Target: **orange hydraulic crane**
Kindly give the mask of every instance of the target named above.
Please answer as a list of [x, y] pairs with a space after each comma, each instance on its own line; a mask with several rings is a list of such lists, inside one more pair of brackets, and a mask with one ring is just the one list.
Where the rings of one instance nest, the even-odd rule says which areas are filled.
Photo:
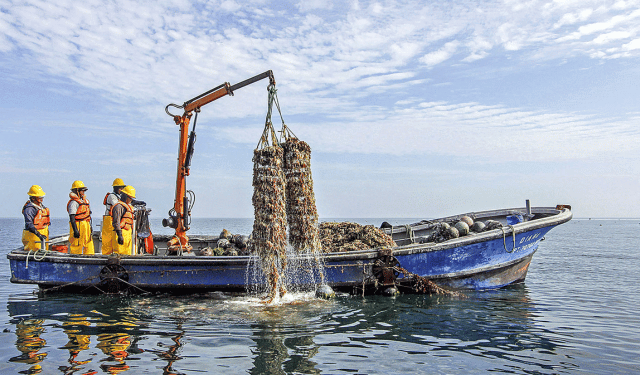
[[[273, 71], [269, 70], [234, 85], [226, 82], [202, 94], [187, 101], [181, 106], [172, 103], [166, 106], [165, 110], [168, 115], [172, 116], [175, 122], [180, 128], [180, 133], [174, 206], [169, 212], [169, 218], [163, 219], [162, 224], [166, 227], [175, 228], [175, 235], [168, 243], [168, 251], [178, 253], [189, 252], [193, 249], [186, 234], [189, 229], [191, 210], [192, 206], [195, 202], [195, 194], [191, 191], [186, 189], [186, 178], [190, 173], [190, 166], [194, 148], [197, 117], [201, 107], [226, 95], [233, 96], [234, 91], [243, 87], [269, 77], [269, 86], [275, 85]], [[184, 113], [180, 116], [169, 113], [169, 107], [183, 109]], [[194, 122], [190, 133], [187, 138], [191, 116], [195, 112]]]

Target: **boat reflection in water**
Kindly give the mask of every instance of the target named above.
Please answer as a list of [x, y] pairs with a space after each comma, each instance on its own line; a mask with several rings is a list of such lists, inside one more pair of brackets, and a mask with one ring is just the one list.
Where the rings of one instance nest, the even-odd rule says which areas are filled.
[[560, 372], [575, 369], [568, 357], [559, 360], [557, 350], [562, 343], [554, 333], [544, 329], [543, 314], [530, 298], [526, 286], [519, 285], [491, 292], [473, 292], [463, 299], [418, 295], [403, 295], [393, 298], [378, 296], [359, 297], [342, 296], [330, 301], [306, 298], [275, 306], [265, 306], [244, 296], [216, 293], [180, 297], [163, 295], [150, 297], [108, 298], [97, 296], [46, 298], [20, 302], [10, 301], [8, 309], [15, 327], [17, 355], [10, 362], [25, 364], [14, 372], [30, 373], [59, 371], [64, 374], [135, 373], [162, 370], [164, 374], [180, 374], [196, 369], [212, 372], [270, 374], [301, 373], [309, 374], [354, 372], [365, 373], [408, 373], [430, 369], [434, 372], [450, 372], [453, 365], [458, 373], [503, 370], [518, 372]]

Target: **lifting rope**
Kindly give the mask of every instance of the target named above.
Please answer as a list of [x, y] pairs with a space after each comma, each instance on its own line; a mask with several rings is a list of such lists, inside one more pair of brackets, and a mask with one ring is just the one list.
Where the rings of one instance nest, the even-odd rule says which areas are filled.
[[[265, 122], [265, 126], [262, 135], [256, 148], [256, 150], [260, 150], [266, 147], [279, 145], [279, 141], [272, 123], [272, 111], [274, 102], [277, 102], [277, 91], [274, 85], [270, 85], [268, 88], [268, 108], [266, 117]], [[278, 103], [276, 106], [279, 112], [280, 111]]]

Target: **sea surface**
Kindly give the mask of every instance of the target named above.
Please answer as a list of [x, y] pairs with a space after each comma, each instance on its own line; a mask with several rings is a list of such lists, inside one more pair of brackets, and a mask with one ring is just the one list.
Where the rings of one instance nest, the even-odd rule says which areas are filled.
[[[181, 296], [162, 295], [126, 297], [55, 294], [39, 297], [34, 286], [11, 284], [7, 252], [20, 246], [22, 219], [0, 219], [1, 256], [0, 272], [0, 374], [263, 374], [448, 374], [493, 373], [528, 374], [640, 374], [640, 220], [573, 220], [548, 232], [533, 260], [525, 283], [498, 290], [468, 293], [468, 299], [419, 295], [401, 295], [396, 297], [340, 295], [329, 302], [303, 294], [275, 306], [265, 306], [249, 296], [215, 293]], [[224, 227], [234, 233], [250, 234], [251, 219], [193, 219], [191, 234], [218, 234]], [[64, 218], [53, 221], [52, 234], [61, 234], [68, 228]], [[155, 233], [169, 233], [154, 219], [151, 226]], [[352, 221], [378, 225], [382, 219], [360, 219]]]

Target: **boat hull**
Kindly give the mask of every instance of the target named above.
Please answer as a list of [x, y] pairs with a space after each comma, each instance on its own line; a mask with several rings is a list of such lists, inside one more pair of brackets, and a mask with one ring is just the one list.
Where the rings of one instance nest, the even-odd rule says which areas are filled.
[[[49, 252], [45, 255], [16, 250], [7, 255], [11, 268], [11, 283], [38, 284], [43, 289], [69, 289], [90, 292], [112, 291], [115, 279], [118, 288], [125, 288], [135, 291], [201, 292], [208, 291], [243, 291], [262, 284], [261, 277], [255, 277], [256, 257], [246, 256], [163, 256], [151, 255], [118, 257], [101, 255], [88, 256]], [[401, 233], [402, 229], [388, 230], [396, 241], [404, 244], [392, 249], [393, 255], [402, 267], [411, 273], [431, 279], [440, 285], [456, 289], [489, 289], [498, 288], [524, 280], [531, 261], [546, 233], [554, 227], [571, 219], [571, 212], [564, 208], [539, 219], [439, 243], [420, 243], [413, 238], [428, 230], [429, 224], [415, 224], [410, 228], [415, 232], [408, 236]], [[374, 262], [381, 256], [379, 249], [361, 251], [324, 254], [325, 282], [336, 289], [354, 292], [368, 291], [380, 286], [380, 280], [376, 279], [373, 269]], [[310, 280], [300, 280], [292, 283], [311, 284]], [[397, 281], [400, 286], [404, 280], [401, 273]]]

